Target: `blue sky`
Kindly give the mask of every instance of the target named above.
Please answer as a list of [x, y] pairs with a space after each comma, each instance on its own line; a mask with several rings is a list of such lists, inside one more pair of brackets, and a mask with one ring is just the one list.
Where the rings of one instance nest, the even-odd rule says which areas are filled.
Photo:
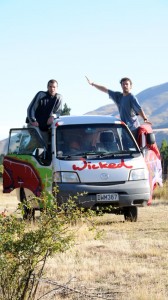
[[63, 104], [66, 103], [71, 109], [71, 114], [82, 114], [112, 102], [107, 95], [100, 92], [88, 85], [85, 79], [85, 75], [95, 82], [114, 90], [120, 90], [119, 79], [127, 75], [133, 82], [133, 93], [136, 94], [147, 88], [168, 82], [168, 36], [167, 32], [168, 24], [168, 0], [162, 0], [74, 0], [0, 0], [0, 34], [1, 44], [0, 51], [1, 55], [0, 72], [0, 99], [1, 103], [0, 116], [0, 140], [8, 136], [9, 128], [14, 127], [22, 127], [25, 123], [27, 107], [37, 92], [41, 90], [46, 90], [47, 81], [53, 78], [59, 81], [59, 91], [63, 96]]

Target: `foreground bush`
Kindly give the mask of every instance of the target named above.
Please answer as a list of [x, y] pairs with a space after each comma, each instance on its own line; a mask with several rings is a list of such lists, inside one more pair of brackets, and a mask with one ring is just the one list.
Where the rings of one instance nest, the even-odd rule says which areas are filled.
[[81, 212], [75, 205], [73, 201], [69, 201], [66, 206], [66, 210], [64, 206], [56, 212], [56, 206], [53, 204], [43, 212], [35, 224], [19, 219], [13, 216], [5, 217], [2, 213], [0, 216], [0, 299], [7, 300], [19, 300], [34, 299], [38, 289], [39, 279], [42, 277], [44, 268], [47, 258], [52, 256], [55, 252], [62, 252], [68, 249], [74, 243], [74, 233], [71, 226], [69, 226], [70, 222], [75, 221], [81, 217]]

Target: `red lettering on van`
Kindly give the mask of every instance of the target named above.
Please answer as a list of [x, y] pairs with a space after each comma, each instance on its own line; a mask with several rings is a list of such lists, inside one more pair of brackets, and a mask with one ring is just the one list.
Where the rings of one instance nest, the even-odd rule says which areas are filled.
[[80, 167], [74, 164], [72, 167], [74, 171], [81, 171], [85, 169], [91, 170], [102, 169], [115, 169], [124, 167], [126, 168], [130, 168], [128, 169], [132, 168], [132, 166], [126, 165], [124, 161], [125, 160], [121, 160], [121, 162], [119, 163], [108, 163], [100, 162], [96, 164], [94, 163], [86, 162], [86, 160], [82, 160], [83, 162], [83, 166]]

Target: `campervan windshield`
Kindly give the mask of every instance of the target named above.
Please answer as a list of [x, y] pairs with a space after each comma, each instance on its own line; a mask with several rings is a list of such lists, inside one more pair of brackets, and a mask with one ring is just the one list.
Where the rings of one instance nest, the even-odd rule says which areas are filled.
[[73, 125], [65, 125], [57, 127], [56, 140], [56, 148], [57, 158], [67, 156], [85, 154], [83, 153], [92, 154], [107, 154], [114, 153], [118, 154], [129, 153], [139, 153], [138, 147], [135, 141], [126, 127], [121, 124], [82, 124], [80, 125], [77, 124]]

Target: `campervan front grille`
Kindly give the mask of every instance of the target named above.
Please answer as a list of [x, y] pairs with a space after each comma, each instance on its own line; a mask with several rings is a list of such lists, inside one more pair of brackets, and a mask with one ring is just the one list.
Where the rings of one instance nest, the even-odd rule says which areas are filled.
[[90, 186], [88, 185], [97, 186], [107, 186], [116, 185], [125, 184], [125, 181], [119, 181], [115, 182], [89, 182], [84, 184], [86, 185]]

